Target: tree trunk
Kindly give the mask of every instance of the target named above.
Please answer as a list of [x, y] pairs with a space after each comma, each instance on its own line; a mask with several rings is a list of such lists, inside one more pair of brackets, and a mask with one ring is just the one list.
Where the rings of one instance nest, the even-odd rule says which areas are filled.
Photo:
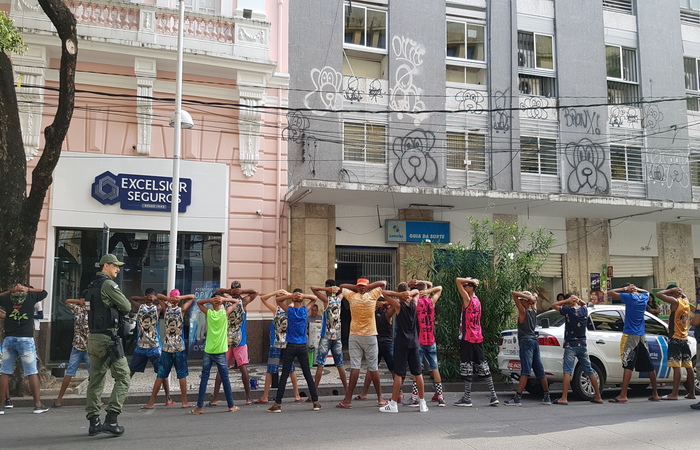
[[[31, 188], [27, 194], [27, 168], [11, 60], [5, 52], [0, 53], [0, 132], [0, 210], [0, 290], [4, 290], [17, 283], [29, 285], [30, 261], [34, 247], [37, 229], [46, 194], [53, 180], [52, 175], [60, 156], [61, 149], [71, 121], [74, 108], [75, 72], [77, 57], [77, 42], [76, 20], [67, 6], [60, 0], [38, 0], [41, 7], [56, 29], [62, 46], [57, 110], [53, 121], [44, 131], [45, 145], [36, 167], [32, 172]], [[11, 384], [16, 388], [20, 385], [16, 376]], [[42, 364], [41, 380], [45, 379], [45, 369]]]

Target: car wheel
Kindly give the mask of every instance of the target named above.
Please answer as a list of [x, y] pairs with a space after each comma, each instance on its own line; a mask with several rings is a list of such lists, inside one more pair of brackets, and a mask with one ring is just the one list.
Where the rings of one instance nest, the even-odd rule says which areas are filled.
[[[595, 397], [595, 392], [594, 387], [589, 377], [584, 374], [581, 364], [578, 364], [574, 371], [571, 383], [571, 387], [575, 397], [581, 400], [590, 401]], [[604, 386], [605, 382], [603, 372], [602, 370], [596, 362], [591, 361], [591, 365], [597, 378], [600, 387]]]
[[541, 382], [538, 378], [537, 380], [528, 380], [525, 389], [531, 394], [538, 397], [542, 396], [544, 393], [544, 391], [542, 387]]

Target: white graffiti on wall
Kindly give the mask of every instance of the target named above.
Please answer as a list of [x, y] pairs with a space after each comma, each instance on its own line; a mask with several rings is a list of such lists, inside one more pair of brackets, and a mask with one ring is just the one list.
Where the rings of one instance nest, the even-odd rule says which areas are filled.
[[342, 85], [343, 81], [343, 77], [342, 73], [327, 65], [321, 69], [316, 68], [312, 69], [310, 74], [315, 89], [304, 97], [304, 106], [316, 115], [324, 115], [329, 111], [336, 111], [341, 109], [343, 104], [343, 89]]
[[690, 179], [687, 169], [687, 156], [675, 155], [669, 153], [665, 153], [658, 149], [651, 149], [649, 152], [649, 161], [647, 166], [648, 176], [652, 183], [657, 184], [663, 184], [670, 189], [676, 184], [683, 188], [688, 188]]
[[[420, 67], [423, 62], [423, 56], [426, 51], [424, 47], [413, 40], [402, 36], [394, 36], [392, 40], [392, 50], [396, 60], [399, 64], [394, 76], [394, 84], [390, 91], [389, 106], [392, 110], [399, 111], [414, 112], [412, 113], [407, 113], [415, 118], [414, 123], [417, 125], [428, 116], [419, 114], [425, 109], [425, 104], [420, 98], [422, 91], [414, 82], [414, 76], [420, 73]], [[403, 113], [398, 113], [399, 120], [403, 119]]]

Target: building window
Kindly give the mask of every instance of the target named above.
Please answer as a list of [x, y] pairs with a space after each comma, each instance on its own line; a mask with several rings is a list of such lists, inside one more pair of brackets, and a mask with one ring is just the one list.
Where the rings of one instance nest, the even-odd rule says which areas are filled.
[[485, 44], [485, 25], [454, 21], [446, 21], [446, 79], [451, 82], [475, 84], [484, 84], [486, 73]]
[[218, 15], [218, 9], [220, 2], [215, 0], [184, 0], [184, 4], [185, 10], [198, 13], [212, 15]]
[[694, 150], [696, 151], [691, 151], [690, 156], [689, 163], [690, 173], [691, 185], [695, 187], [700, 187], [700, 150]]
[[521, 136], [520, 142], [521, 146], [521, 172], [542, 175], [558, 175], [558, 170], [556, 144], [556, 139], [525, 136]]
[[553, 37], [548, 35], [519, 31], [518, 38], [519, 92], [524, 95], [534, 95], [548, 97], [556, 97], [556, 81], [554, 67]]
[[476, 133], [450, 133], [446, 133], [447, 149], [447, 168], [454, 170], [463, 170], [485, 172], [486, 168], [485, 159], [485, 135]]
[[373, 9], [355, 4], [347, 4], [345, 7], [345, 16], [344, 43], [374, 49], [386, 49], [387, 12], [381, 10]]
[[700, 111], [700, 106], [698, 97], [700, 96], [700, 88], [698, 84], [699, 79], [698, 74], [698, 60], [695, 58], [691, 58], [685, 57], [684, 60], [685, 86], [687, 92], [687, 96], [686, 100], [687, 104], [687, 110], [692, 111]]
[[680, 0], [680, 15], [682, 24], [695, 25], [700, 25], [700, 0]]
[[350, 161], [379, 164], [386, 164], [386, 125], [371, 123], [344, 123], [344, 150], [343, 157], [344, 161]]
[[630, 182], [643, 182], [643, 171], [641, 149], [640, 147], [610, 145], [611, 175], [612, 179], [615, 180]]
[[636, 59], [636, 50], [613, 45], [606, 45], [606, 61], [608, 93], [608, 104], [634, 104], [638, 102], [639, 98], [637, 62]]
[[633, 7], [633, 0], [603, 0], [603, 9], [622, 13], [633, 14], [634, 10]]

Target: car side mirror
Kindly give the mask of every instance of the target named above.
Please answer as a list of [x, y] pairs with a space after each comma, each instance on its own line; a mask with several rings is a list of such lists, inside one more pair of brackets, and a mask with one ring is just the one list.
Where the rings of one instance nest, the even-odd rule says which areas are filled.
[[548, 328], [550, 327], [550, 323], [548, 318], [543, 318], [541, 321], [541, 327], [544, 328]]

